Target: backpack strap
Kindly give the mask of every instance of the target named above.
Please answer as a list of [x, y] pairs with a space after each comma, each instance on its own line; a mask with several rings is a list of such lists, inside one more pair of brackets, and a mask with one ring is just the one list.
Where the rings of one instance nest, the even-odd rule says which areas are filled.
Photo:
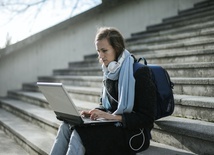
[[138, 62], [135, 62], [133, 65], [133, 73], [134, 73], [140, 68], [144, 66], [144, 65]]
[[[137, 60], [134, 55], [130, 55], [134, 58], [133, 71], [134, 74], [139, 68], [146, 66], [144, 65], [147, 65], [146, 59], [143, 57], [142, 57]], [[138, 63], [142, 60], [144, 60], [144, 64]]]
[[[138, 60], [134, 59], [136, 60], [133, 65], [133, 70], [134, 74], [139, 68], [146, 66], [144, 65], [147, 65], [147, 62], [145, 58], [144, 57], [140, 57]], [[144, 62], [144, 64], [139, 63], [142, 59]]]
[[139, 63], [142, 59], [144, 61], [144, 65], [147, 65], [147, 62], [145, 58], [144, 57], [140, 57], [138, 60]]

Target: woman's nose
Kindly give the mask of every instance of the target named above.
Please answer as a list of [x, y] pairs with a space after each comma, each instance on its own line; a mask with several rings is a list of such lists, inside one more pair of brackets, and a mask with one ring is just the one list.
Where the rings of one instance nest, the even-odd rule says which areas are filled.
[[100, 52], [98, 55], [98, 56], [101, 60], [104, 56], [105, 55]]

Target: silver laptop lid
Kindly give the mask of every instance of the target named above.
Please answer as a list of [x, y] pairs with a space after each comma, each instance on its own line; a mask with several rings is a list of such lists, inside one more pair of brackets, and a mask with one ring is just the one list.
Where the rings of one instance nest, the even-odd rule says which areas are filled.
[[69, 95], [65, 89], [62, 83], [53, 83], [41, 82], [37, 82], [37, 84], [49, 103], [51, 107], [55, 112], [67, 114], [76, 116], [80, 116], [80, 115], [74, 104], [72, 100], [69, 96]]
[[[62, 83], [55, 83], [41, 82], [37, 82], [37, 84], [39, 88], [46, 98], [51, 107], [57, 116], [58, 119], [66, 121], [71, 124], [77, 124], [79, 125], [84, 123], [85, 124], [92, 124], [90, 125], [97, 124], [110, 123], [117, 122], [117, 120], [111, 120], [101, 119], [103, 118], [94, 121], [89, 119], [90, 118], [84, 119], [81, 117], [74, 103], [65, 89]], [[87, 122], [85, 121], [86, 119], [87, 121]]]

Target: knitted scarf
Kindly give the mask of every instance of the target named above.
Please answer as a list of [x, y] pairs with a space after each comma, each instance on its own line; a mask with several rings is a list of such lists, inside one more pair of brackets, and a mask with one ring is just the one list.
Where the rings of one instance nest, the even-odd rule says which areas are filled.
[[[122, 54], [126, 55], [125, 56], [125, 58], [121, 65], [120, 65], [114, 73], [110, 73], [106, 67], [104, 66], [106, 65], [102, 65], [103, 71], [103, 80], [109, 79], [114, 80], [118, 80], [118, 102], [117, 100], [118, 105], [117, 110], [112, 114], [118, 114], [129, 113], [132, 111], [134, 103], [135, 89], [135, 80], [133, 74], [133, 66], [134, 60], [130, 53], [125, 49]], [[108, 99], [107, 94], [108, 93], [109, 94], [106, 89], [105, 86], [103, 86], [102, 103], [104, 107], [104, 108], [109, 109], [111, 106]]]

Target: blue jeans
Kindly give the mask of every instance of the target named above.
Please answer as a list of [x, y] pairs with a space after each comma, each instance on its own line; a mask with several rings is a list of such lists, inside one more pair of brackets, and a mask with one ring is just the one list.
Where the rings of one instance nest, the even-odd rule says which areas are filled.
[[50, 155], [84, 155], [85, 153], [85, 149], [83, 145], [80, 137], [76, 130], [73, 130], [73, 131], [69, 128], [72, 127], [68, 124], [64, 122], [60, 125], [55, 141], [51, 150]]

